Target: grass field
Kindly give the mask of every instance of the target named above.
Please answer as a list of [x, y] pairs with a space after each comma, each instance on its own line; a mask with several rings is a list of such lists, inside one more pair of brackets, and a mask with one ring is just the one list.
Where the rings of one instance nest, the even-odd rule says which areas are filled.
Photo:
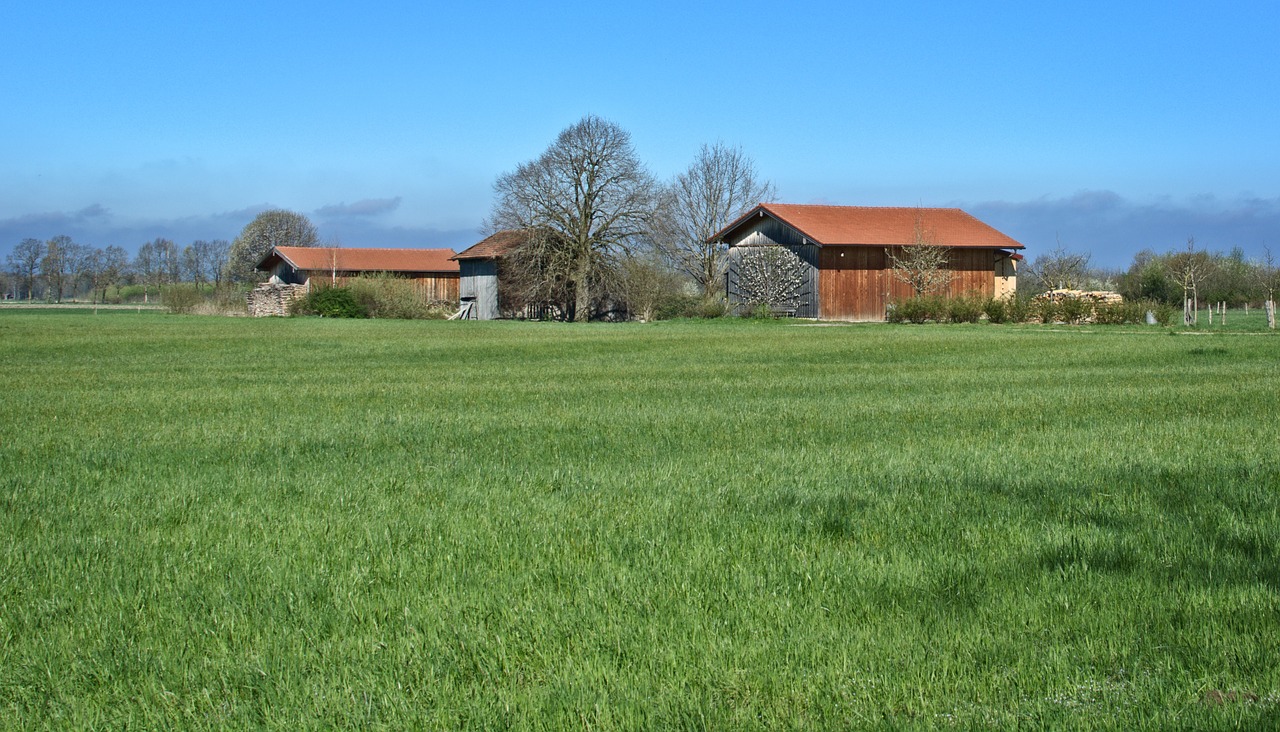
[[6, 377], [0, 426], [0, 728], [145, 728], [303, 727], [528, 729], [957, 727], [1251, 729], [1280, 726], [1280, 339], [1247, 321], [1241, 333], [1181, 334], [1149, 327], [813, 326], [750, 322], [589, 325], [198, 318], [146, 313], [0, 311], [0, 365]]

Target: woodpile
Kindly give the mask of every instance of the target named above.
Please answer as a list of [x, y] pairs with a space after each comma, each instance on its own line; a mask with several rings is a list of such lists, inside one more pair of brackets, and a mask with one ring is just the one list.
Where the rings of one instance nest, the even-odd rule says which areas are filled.
[[1056, 289], [1047, 291], [1035, 298], [1041, 300], [1049, 300], [1055, 302], [1060, 302], [1066, 299], [1083, 299], [1089, 301], [1092, 305], [1118, 303], [1123, 302], [1123, 298], [1119, 293], [1112, 291], [1086, 291], [1067, 289]]
[[308, 290], [308, 285], [284, 284], [267, 282], [258, 285], [246, 295], [249, 316], [256, 317], [278, 316], [285, 317], [290, 316], [290, 306], [296, 300], [304, 296]]

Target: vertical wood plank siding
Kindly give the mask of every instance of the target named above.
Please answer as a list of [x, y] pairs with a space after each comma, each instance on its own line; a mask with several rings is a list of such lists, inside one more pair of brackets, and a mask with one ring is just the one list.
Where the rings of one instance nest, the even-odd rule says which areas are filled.
[[[416, 290], [425, 300], [436, 301], [459, 302], [459, 275], [452, 273], [408, 273], [404, 275], [397, 275], [413, 281]], [[308, 281], [323, 285], [335, 281], [338, 286], [345, 286], [350, 279], [375, 274], [367, 272], [349, 272], [339, 271], [335, 273], [328, 271], [313, 270], [307, 271]]]
[[499, 306], [497, 276], [497, 261], [491, 260], [460, 260], [460, 279], [459, 292], [460, 298], [470, 298], [475, 303], [470, 312], [471, 319], [490, 320], [499, 318]]
[[[893, 274], [884, 247], [831, 246], [822, 248], [819, 265], [820, 318], [837, 320], [884, 320], [888, 303], [914, 295], [910, 286]], [[990, 297], [995, 295], [995, 249], [951, 249], [949, 266], [954, 276], [946, 293], [950, 296], [975, 295]]]
[[451, 302], [457, 303], [459, 299], [459, 275], [420, 275], [412, 277], [417, 290], [427, 300]]
[[819, 249], [814, 243], [807, 243], [801, 235], [793, 229], [772, 218], [762, 218], [759, 225], [742, 236], [726, 243], [730, 245], [725, 282], [725, 295], [732, 306], [742, 303], [739, 281], [742, 249], [754, 246], [783, 246], [799, 257], [807, 266], [805, 277], [799, 296], [799, 302], [795, 317], [819, 318]]

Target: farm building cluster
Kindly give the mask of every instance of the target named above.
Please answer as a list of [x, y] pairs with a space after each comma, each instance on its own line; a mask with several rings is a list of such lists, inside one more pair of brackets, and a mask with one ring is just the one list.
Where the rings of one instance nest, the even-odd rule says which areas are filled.
[[[943, 267], [950, 272], [942, 294], [1005, 297], [1015, 293], [1020, 243], [958, 208], [872, 207], [761, 203], [709, 239], [727, 250], [723, 293], [730, 305], [746, 303], [752, 257], [766, 250], [789, 258], [790, 316], [828, 320], [863, 321], [884, 320], [891, 302], [914, 295], [912, 287], [893, 271], [905, 247], [936, 247], [945, 254]], [[250, 312], [255, 315], [283, 314], [289, 301], [317, 283], [340, 285], [353, 277], [376, 273], [411, 279], [425, 299], [457, 304], [457, 318], [487, 320], [526, 314], [502, 301], [502, 262], [523, 244], [528, 236], [522, 231], [499, 231], [456, 254], [450, 249], [372, 249], [320, 247], [274, 247], [257, 265], [258, 270], [269, 274], [269, 281], [250, 294]]]

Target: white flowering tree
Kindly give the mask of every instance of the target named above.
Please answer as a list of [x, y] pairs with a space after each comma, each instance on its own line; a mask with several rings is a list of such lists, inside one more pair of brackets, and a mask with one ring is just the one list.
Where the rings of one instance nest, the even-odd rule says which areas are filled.
[[739, 293], [744, 304], [753, 309], [765, 306], [772, 310], [795, 309], [800, 305], [799, 299], [804, 285], [808, 267], [801, 258], [787, 248], [778, 246], [741, 247], [741, 259], [739, 269]]

